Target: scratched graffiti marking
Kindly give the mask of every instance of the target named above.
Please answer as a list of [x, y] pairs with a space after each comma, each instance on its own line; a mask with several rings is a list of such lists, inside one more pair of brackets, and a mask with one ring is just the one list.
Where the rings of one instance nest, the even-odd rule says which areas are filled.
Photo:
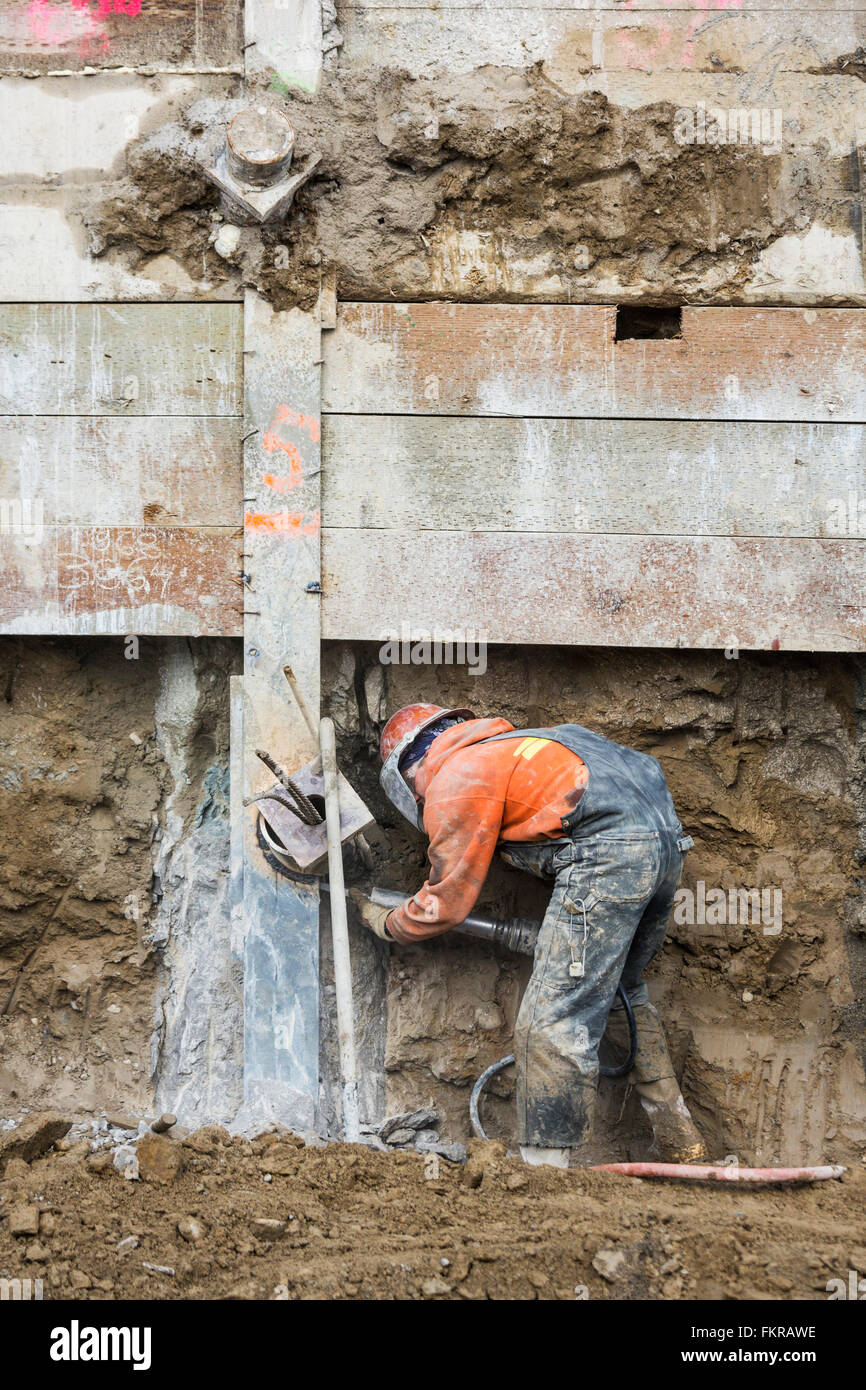
[[128, 538], [119, 536], [109, 528], [95, 527], [85, 537], [73, 533], [66, 544], [61, 545], [58, 552], [58, 591], [61, 601], [69, 608], [76, 608], [82, 598], [84, 610], [105, 604], [159, 602], [164, 600], [175, 572], [164, 553], [157, 533], [141, 530]]
[[[674, 29], [662, 18], [656, 21], [641, 22], [638, 40], [632, 39], [633, 28], [625, 26], [617, 31], [616, 40], [628, 67], [650, 71], [661, 57], [666, 57], [684, 68], [693, 67], [696, 37], [710, 14], [742, 10], [743, 0], [695, 0], [699, 11], [687, 25], [679, 53], [675, 53], [676, 39]], [[661, 0], [666, 9], [682, 12], [682, 0]], [[622, 10], [636, 12], [636, 0], [625, 0]]]

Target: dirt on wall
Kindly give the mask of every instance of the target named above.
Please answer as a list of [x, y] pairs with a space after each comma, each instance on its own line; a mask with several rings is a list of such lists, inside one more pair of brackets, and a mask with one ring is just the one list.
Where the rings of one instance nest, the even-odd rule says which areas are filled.
[[627, 110], [597, 91], [575, 96], [561, 91], [539, 64], [525, 69], [490, 67], [428, 80], [397, 71], [330, 72], [316, 95], [289, 89], [276, 76], [261, 94], [289, 116], [296, 129], [298, 163], [314, 151], [323, 156], [313, 178], [301, 189], [285, 222], [224, 236], [217, 193], [201, 170], [222, 144], [226, 122], [251, 99], [200, 100], [183, 116], [129, 144], [125, 174], [91, 191], [81, 210], [93, 254], [118, 257], [132, 270], [146, 274], [150, 258], [168, 256], [181, 263], [193, 280], [218, 285], [228, 280], [260, 289], [278, 309], [311, 305], [326, 284], [342, 299], [435, 298], [595, 301], [634, 293], [655, 303], [736, 303], [761, 252], [781, 235], [806, 232], [817, 221], [830, 230], [849, 234], [857, 192], [848, 163], [797, 133], [793, 146], [682, 143], [677, 136], [676, 109], [669, 101]]
[[129, 639], [5, 639], [0, 642], [0, 1083], [4, 1121], [43, 1102], [82, 1115], [114, 1106], [150, 1114], [158, 995], [162, 989], [162, 942], [153, 940], [159, 919], [160, 879], [154, 872], [165, 843], [167, 797], [173, 810], [173, 835], [189, 825], [201, 799], [204, 776], [227, 741], [227, 644], [204, 640], [189, 644], [201, 691], [182, 759], [160, 725], [170, 723], [171, 710], [163, 710], [165, 659], [172, 641], [129, 644]]
[[[693, 921], [672, 921], [669, 942], [650, 970], [651, 992], [661, 1007], [684, 1090], [714, 1154], [767, 1163], [849, 1159], [862, 1153], [866, 1139], [866, 1089], [862, 1062], [866, 1029], [865, 946], [860, 878], [863, 742], [858, 713], [861, 672], [855, 658], [817, 655], [635, 651], [491, 648], [484, 675], [456, 667], [381, 666], [375, 645], [330, 644], [322, 680], [343, 738], [343, 767], [377, 816], [375, 881], [413, 891], [424, 879], [424, 841], [388, 805], [377, 786], [376, 741], [384, 717], [418, 698], [505, 716], [520, 728], [573, 720], [660, 758], [683, 823], [695, 840], [682, 881], [695, 895]], [[501, 957], [478, 943], [454, 936], [414, 948], [391, 948], [388, 964], [386, 1054], [388, 1114], [428, 1103], [444, 1117], [443, 1135], [467, 1138], [469, 1086], [487, 1065], [510, 1051], [514, 1020], [529, 969], [527, 961]], [[543, 883], [496, 865], [481, 898], [493, 910], [541, 919], [548, 895]], [[603, 1097], [615, 1157], [645, 1158], [648, 1133], [624, 1083], [608, 1082]], [[513, 1081], [507, 1071], [493, 1083], [486, 1113], [489, 1133], [511, 1137]], [[696, 920], [702, 891], [724, 890], [726, 921]], [[766, 889], [764, 915], [758, 920], [754, 899], [730, 909], [730, 889]]]

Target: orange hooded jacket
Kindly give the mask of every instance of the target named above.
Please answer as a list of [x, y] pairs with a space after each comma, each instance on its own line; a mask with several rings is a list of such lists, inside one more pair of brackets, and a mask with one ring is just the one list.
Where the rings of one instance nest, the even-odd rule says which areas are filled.
[[387, 917], [387, 926], [395, 940], [406, 943], [432, 938], [451, 929], [471, 913], [482, 887], [499, 841], [528, 843], [563, 837], [561, 819], [575, 808], [587, 783], [587, 767], [575, 753], [554, 741], [520, 737], [483, 745], [482, 740], [510, 731], [515, 727], [503, 718], [483, 718], [454, 725], [435, 739], [416, 773], [415, 786], [424, 803], [424, 828], [429, 837], [430, 875], [421, 889]]

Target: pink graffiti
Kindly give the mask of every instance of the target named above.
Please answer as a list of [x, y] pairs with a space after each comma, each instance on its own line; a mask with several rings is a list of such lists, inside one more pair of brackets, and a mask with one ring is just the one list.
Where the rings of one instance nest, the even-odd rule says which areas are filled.
[[[649, 21], [639, 29], [644, 41], [635, 42], [630, 36], [630, 27], [621, 27], [616, 34], [617, 43], [628, 67], [649, 70], [661, 56], [673, 57], [674, 33], [670, 26], [662, 19], [655, 24]], [[693, 0], [686, 6], [679, 0], [661, 0], [668, 10], [698, 9], [699, 13], [692, 18], [687, 27], [678, 58], [679, 65], [684, 68], [692, 67], [694, 60], [694, 44], [699, 28], [706, 16], [713, 12], [740, 10], [744, 0]], [[637, 0], [625, 0], [622, 10], [636, 12]], [[645, 36], [654, 29], [655, 34], [654, 40], [647, 41]]]
[[81, 56], [86, 56], [95, 50], [105, 53], [109, 51], [109, 40], [103, 21], [111, 14], [125, 15], [128, 19], [136, 17], [141, 12], [142, 0], [68, 0], [68, 3], [54, 4], [49, 0], [32, 0], [27, 10], [28, 26], [33, 37], [41, 44], [52, 47], [60, 47], [77, 40]]

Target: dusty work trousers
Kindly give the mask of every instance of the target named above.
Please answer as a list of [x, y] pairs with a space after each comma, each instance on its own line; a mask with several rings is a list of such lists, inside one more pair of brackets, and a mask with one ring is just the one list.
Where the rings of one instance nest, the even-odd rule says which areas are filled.
[[532, 974], [520, 1008], [515, 1030], [517, 1078], [518, 1143], [543, 1147], [575, 1147], [589, 1136], [598, 1078], [598, 1052], [621, 981], [633, 1007], [638, 1007], [648, 1046], [642, 1047], [639, 1081], [659, 1079], [650, 1073], [670, 1074], [669, 1058], [658, 1018], [650, 1002], [642, 972], [663, 944], [688, 842], [679, 831], [650, 830], [597, 835], [541, 846], [506, 848], [506, 862], [544, 876], [555, 874], [555, 886], [539, 935]]

